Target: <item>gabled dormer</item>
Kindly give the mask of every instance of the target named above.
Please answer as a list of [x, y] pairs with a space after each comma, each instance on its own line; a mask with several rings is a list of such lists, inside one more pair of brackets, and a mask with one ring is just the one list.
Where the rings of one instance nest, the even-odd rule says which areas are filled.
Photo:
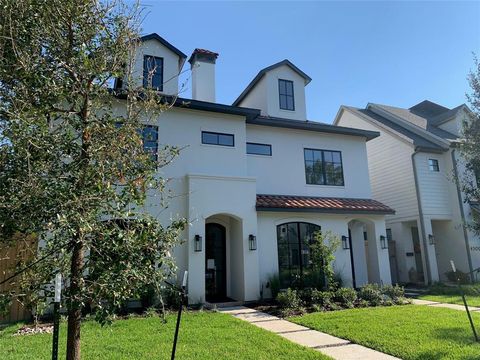
[[261, 70], [242, 93], [235, 101], [232, 105], [260, 109], [262, 115], [266, 116], [302, 120], [306, 120], [305, 87], [312, 79], [288, 60], [284, 60]]
[[[179, 91], [178, 82], [178, 77], [186, 60], [187, 56], [182, 52], [157, 34], [153, 33], [148, 35], [142, 36], [136, 50], [135, 58], [133, 64], [132, 75], [135, 86], [151, 87], [166, 95], [178, 95]], [[122, 87], [125, 82], [125, 78], [122, 82], [118, 81], [115, 87]]]

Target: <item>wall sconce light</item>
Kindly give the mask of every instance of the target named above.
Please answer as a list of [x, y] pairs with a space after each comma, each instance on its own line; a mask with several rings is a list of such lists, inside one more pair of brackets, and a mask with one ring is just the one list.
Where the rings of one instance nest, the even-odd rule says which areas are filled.
[[345, 251], [346, 250], [350, 249], [349, 239], [350, 241], [349, 237], [345, 236], [342, 236], [341, 241], [342, 239], [342, 247]]
[[428, 235], [429, 243], [430, 245], [434, 245], [435, 243], [435, 236], [431, 234]]
[[202, 236], [201, 236], [197, 234], [194, 238], [194, 251], [197, 252], [201, 252], [202, 250]]
[[387, 249], [388, 247], [386, 241], [386, 237], [383, 235], [380, 236], [380, 240], [381, 248], [383, 249]]
[[256, 236], [252, 234], [250, 234], [249, 237], [249, 250], [253, 250], [252, 251], [257, 249], [257, 245]]

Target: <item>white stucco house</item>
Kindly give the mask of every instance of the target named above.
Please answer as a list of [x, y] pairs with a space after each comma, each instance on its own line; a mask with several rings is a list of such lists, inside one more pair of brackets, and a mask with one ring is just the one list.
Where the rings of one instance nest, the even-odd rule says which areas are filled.
[[[149, 140], [144, 144], [154, 150], [168, 144], [185, 148], [172, 164], [162, 169], [162, 175], [170, 179], [169, 186], [175, 195], [165, 210], [155, 195], [148, 199], [148, 209], [163, 221], [179, 216], [187, 218], [190, 224], [185, 233], [185, 242], [174, 250], [180, 277], [185, 269], [189, 272], [188, 290], [191, 303], [258, 300], [262, 291], [264, 296], [269, 296], [268, 282], [271, 275], [280, 274], [283, 285], [287, 286], [297, 274], [308, 272], [310, 266], [308, 241], [315, 230], [330, 230], [344, 239], [336, 254], [335, 268], [346, 286], [360, 286], [369, 282], [391, 284], [388, 251], [385, 245], [385, 216], [395, 211], [372, 198], [367, 161], [367, 143], [379, 136], [379, 132], [335, 126], [307, 120], [305, 87], [312, 80], [288, 60], [281, 61], [260, 71], [232, 105], [218, 104], [215, 98], [215, 69], [218, 53], [196, 48], [190, 58], [192, 99], [177, 98], [172, 109], [162, 114], [154, 125], [149, 127]], [[177, 76], [185, 65], [187, 56], [156, 34], [143, 36], [134, 71], [139, 75], [153, 73], [152, 79], [144, 85], [156, 87], [161, 94], [177, 96], [179, 89]], [[120, 98], [117, 103], [120, 112], [125, 105]]]
[[380, 136], [367, 142], [367, 149], [373, 197], [394, 208], [397, 212], [387, 216], [387, 232], [390, 242], [390, 250], [393, 281], [408, 283], [428, 283], [447, 280], [445, 273], [451, 270], [450, 260], [454, 260], [457, 268], [466, 273], [480, 267], [480, 238], [463, 226], [479, 211], [478, 204], [465, 204], [465, 196], [453, 180], [455, 174], [462, 176], [464, 169], [461, 158], [454, 146], [460, 133], [463, 120], [470, 110], [465, 104], [451, 109], [429, 101], [424, 101], [407, 109], [370, 103], [363, 109], [346, 106], [341, 107], [333, 124], [380, 132]]

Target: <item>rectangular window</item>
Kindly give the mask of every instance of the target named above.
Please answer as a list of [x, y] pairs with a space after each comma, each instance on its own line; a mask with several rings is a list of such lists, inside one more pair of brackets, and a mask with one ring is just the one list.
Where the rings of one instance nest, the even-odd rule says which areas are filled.
[[272, 150], [271, 145], [267, 144], [251, 143], [247, 142], [246, 146], [247, 152], [247, 154], [263, 155], [267, 156], [271, 156], [272, 154]]
[[295, 110], [294, 99], [294, 94], [293, 81], [287, 80], [279, 79], [279, 99], [280, 109], [293, 111]]
[[341, 152], [337, 151], [320, 150], [312, 149], [304, 149], [306, 184], [343, 186], [344, 184], [342, 159]]
[[233, 147], [234, 145], [234, 135], [232, 134], [228, 134], [202, 131], [202, 144], [207, 144]]
[[163, 92], [163, 58], [147, 55], [144, 56], [143, 71], [143, 86], [146, 88], [152, 88]]
[[439, 165], [438, 160], [434, 159], [429, 159], [428, 162], [429, 166], [429, 170], [435, 172], [439, 172]]
[[142, 130], [142, 134], [143, 146], [144, 151], [152, 155], [151, 156], [153, 161], [157, 162], [158, 158], [158, 127], [151, 125], [145, 125]]

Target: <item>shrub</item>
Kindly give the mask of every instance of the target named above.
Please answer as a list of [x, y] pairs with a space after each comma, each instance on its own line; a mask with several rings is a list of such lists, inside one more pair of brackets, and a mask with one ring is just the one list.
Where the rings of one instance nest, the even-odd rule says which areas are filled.
[[382, 292], [385, 296], [389, 297], [394, 304], [398, 304], [399, 305], [404, 303], [405, 293], [404, 288], [398, 285], [393, 286], [391, 285], [387, 285], [382, 287]]
[[270, 276], [268, 280], [268, 286], [266, 286], [270, 288], [272, 298], [275, 299], [279, 293], [280, 289], [280, 279], [278, 274], [274, 274]]
[[448, 280], [455, 283], [459, 280], [460, 284], [469, 284], [470, 282], [470, 278], [469, 274], [465, 273], [461, 271], [457, 270], [456, 272], [450, 271], [446, 272], [445, 275], [446, 275]]
[[297, 290], [294, 290], [290, 288], [287, 289], [287, 290], [278, 294], [276, 299], [281, 309], [292, 309], [294, 310], [302, 307], [303, 303], [301, 299]]
[[367, 302], [369, 306], [378, 306], [382, 304], [383, 298], [382, 293], [380, 287], [376, 284], [368, 284], [361, 287], [358, 293], [358, 297], [363, 300]]
[[348, 308], [353, 308], [355, 303], [357, 299], [357, 292], [352, 288], [339, 288], [335, 293], [335, 298], [334, 296], [335, 301], [341, 305], [342, 306]]
[[321, 291], [314, 289], [311, 294], [312, 298], [311, 299], [312, 304], [317, 306], [325, 310], [328, 309], [332, 308], [333, 303], [332, 301], [334, 297], [334, 293], [327, 291]]
[[311, 306], [314, 304], [313, 299], [313, 292], [317, 290], [316, 289], [310, 288], [305, 288], [307, 289], [299, 290], [298, 292], [299, 296], [303, 303], [304, 304], [307, 306]]

